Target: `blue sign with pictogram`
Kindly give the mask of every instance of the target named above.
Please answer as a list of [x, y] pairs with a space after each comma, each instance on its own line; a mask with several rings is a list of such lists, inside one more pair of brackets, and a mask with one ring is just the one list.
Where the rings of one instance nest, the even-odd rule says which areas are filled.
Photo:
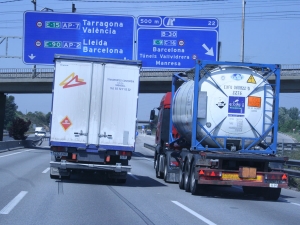
[[229, 116], [238, 116], [234, 114], [240, 114], [239, 116], [244, 116], [245, 110], [245, 97], [243, 97], [229, 96], [228, 109]]
[[143, 68], [181, 69], [195, 67], [195, 59], [206, 60], [218, 60], [218, 31], [219, 27], [218, 20], [214, 18], [181, 17], [154, 16], [139, 16], [137, 19], [137, 60], [141, 60], [143, 63]]
[[95, 57], [123, 59], [135, 59], [134, 47], [135, 35], [135, 20], [134, 16], [81, 14], [69, 13], [35, 12], [24, 12], [24, 19], [23, 52], [23, 62], [26, 64], [53, 64], [54, 54], [60, 54], [75, 55]]

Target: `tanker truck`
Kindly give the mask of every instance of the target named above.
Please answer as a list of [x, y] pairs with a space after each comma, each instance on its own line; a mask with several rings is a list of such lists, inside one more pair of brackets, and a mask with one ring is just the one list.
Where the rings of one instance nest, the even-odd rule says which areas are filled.
[[[196, 195], [205, 193], [211, 185], [234, 186], [240, 186], [246, 194], [255, 194], [263, 197], [267, 200], [278, 200], [282, 188], [288, 188], [288, 175], [283, 172], [283, 166], [287, 158], [277, 156], [276, 152], [277, 144], [279, 97], [280, 87], [280, 65], [267, 64], [203, 61], [197, 60], [195, 67], [186, 72], [173, 74], [172, 81], [172, 91], [165, 94], [160, 102], [155, 143], [154, 166], [156, 177], [162, 178], [167, 182], [178, 182], [179, 188]], [[154, 119], [156, 110], [151, 110], [150, 120]], [[179, 88], [175, 91], [181, 81]]]

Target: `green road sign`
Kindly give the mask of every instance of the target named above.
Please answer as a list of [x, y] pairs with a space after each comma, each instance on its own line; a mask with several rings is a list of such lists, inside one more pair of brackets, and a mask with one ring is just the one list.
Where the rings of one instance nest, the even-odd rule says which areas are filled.
[[56, 21], [45, 21], [45, 28], [51, 28], [60, 29], [61, 27], [61, 23]]
[[163, 40], [155, 39], [153, 41], [153, 45], [163, 45]]
[[60, 41], [44, 41], [44, 47], [47, 48], [61, 48], [62, 46], [62, 42]]

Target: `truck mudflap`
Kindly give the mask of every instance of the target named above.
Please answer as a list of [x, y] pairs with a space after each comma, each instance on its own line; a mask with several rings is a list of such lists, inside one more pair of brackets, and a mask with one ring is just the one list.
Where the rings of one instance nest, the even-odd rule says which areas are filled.
[[116, 163], [115, 165], [103, 165], [95, 164], [77, 163], [69, 162], [65, 160], [61, 160], [61, 162], [57, 162], [51, 161], [50, 163], [50, 167], [62, 169], [64, 170], [69, 169], [73, 169], [92, 170], [107, 170], [117, 172], [130, 172], [131, 170], [131, 166], [125, 166], [120, 163]]

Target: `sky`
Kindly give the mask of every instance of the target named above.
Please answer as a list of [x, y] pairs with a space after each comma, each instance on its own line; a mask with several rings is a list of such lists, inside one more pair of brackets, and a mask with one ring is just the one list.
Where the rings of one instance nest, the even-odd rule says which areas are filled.
[[[73, 2], [76, 8], [76, 13], [86, 14], [130, 15], [137, 17], [141, 15], [164, 16], [183, 16], [192, 17], [215, 18], [219, 19], [219, 29], [218, 38], [221, 43], [220, 56], [220, 61], [233, 61], [237, 62], [241, 60], [242, 8], [242, 0], [215, 1], [171, 0], [136, 0], [118, 1], [108, 0], [104, 1], [88, 0], [74, 1], [56, 0], [37, 0], [36, 10], [40, 11], [45, 8], [51, 8], [54, 12], [67, 13], [71, 12]], [[297, 64], [300, 69], [300, 59], [299, 55], [300, 49], [300, 0], [247, 0], [245, 8], [244, 47], [244, 58], [246, 62], [264, 63]], [[35, 9], [30, 0], [0, 0], [0, 36], [11, 36], [22, 37], [23, 33], [23, 12]], [[15, 98], [15, 102], [23, 113], [39, 111], [47, 113], [51, 110], [51, 100], [52, 98], [50, 94], [12, 94]], [[150, 110], [157, 106], [163, 94], [140, 94], [139, 99], [138, 120], [148, 120], [149, 116]], [[300, 94], [295, 93], [289, 94], [280, 94], [280, 107], [284, 107], [288, 108], [295, 107], [300, 108]], [[12, 58], [0, 58], [0, 68], [31, 68], [33, 65], [27, 65], [23, 63], [22, 59]], [[23, 48], [21, 39], [9, 39], [9, 44], [7, 50], [7, 55], [12, 56], [22, 56], [22, 50]], [[6, 46], [4, 41], [0, 46], [0, 56], [6, 55]], [[49, 68], [49, 66], [41, 65], [37, 65], [38, 68]]]

